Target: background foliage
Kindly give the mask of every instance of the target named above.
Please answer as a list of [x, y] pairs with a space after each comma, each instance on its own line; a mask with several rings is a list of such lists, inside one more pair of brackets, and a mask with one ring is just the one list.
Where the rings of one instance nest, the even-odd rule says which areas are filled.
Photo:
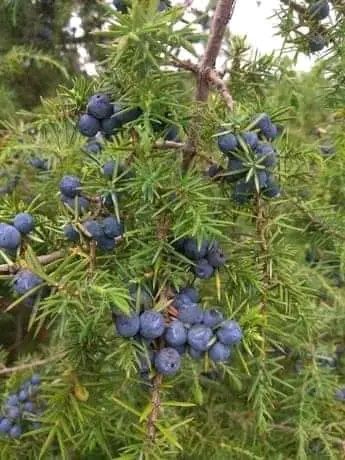
[[[195, 82], [190, 72], [172, 65], [173, 61], [195, 51], [196, 43], [205, 43], [210, 33], [207, 19], [214, 11], [211, 3], [206, 16], [194, 11], [195, 21], [186, 21], [182, 6], [156, 13], [157, 1], [134, 2], [131, 15], [120, 14], [103, 2], [3, 0], [0, 4], [0, 50], [1, 186], [11, 188], [1, 189], [0, 222], [9, 222], [18, 211], [30, 211], [36, 218], [36, 229], [15, 261], [41, 275], [51, 292], [30, 310], [13, 294], [11, 273], [1, 274], [0, 359], [4, 370], [28, 364], [3, 374], [0, 384], [3, 401], [30, 374], [38, 359], [48, 360], [41, 368], [43, 378], [41, 427], [16, 440], [0, 439], [0, 459], [102, 459], [110, 458], [133, 459], [247, 459], [341, 459], [344, 454], [344, 403], [334, 398], [335, 390], [344, 387], [344, 193], [345, 159], [343, 65], [343, 11], [339, 1], [332, 2], [331, 41], [309, 73], [296, 73], [293, 61], [284, 54], [261, 56], [249, 49], [244, 38], [226, 35], [222, 53], [227, 62], [224, 78], [236, 104], [232, 114], [217, 91], [212, 91], [206, 104], [194, 101]], [[161, 410], [154, 443], [146, 434], [152, 408], [152, 380], [143, 380], [137, 370], [137, 343], [115, 336], [111, 316], [112, 309], [129, 310], [128, 286], [135, 282], [153, 294], [155, 310], [166, 309], [165, 290], [195, 282], [185, 260], [174, 249], [172, 241], [187, 235], [219, 240], [228, 258], [227, 266], [209, 281], [195, 281], [206, 307], [219, 305], [226, 315], [239, 321], [245, 333], [243, 344], [235, 351], [229, 364], [215, 366], [208, 360], [197, 362], [185, 357], [182, 370], [176, 377], [164, 379], [160, 389]], [[232, 198], [232, 184], [208, 178], [204, 171], [213, 163], [225, 165], [214, 138], [221, 126], [247, 127], [254, 113], [266, 112], [285, 129], [276, 144], [279, 154], [278, 176], [282, 192], [278, 200], [259, 198], [239, 208]], [[111, 193], [115, 210], [125, 222], [125, 236], [113, 254], [97, 253], [96, 261], [88, 245], [70, 245], [63, 236], [64, 224], [79, 220], [60, 203], [58, 183], [65, 173], [80, 176], [85, 194], [93, 200], [92, 212], [97, 213], [100, 200]], [[88, 97], [100, 90], [111, 93], [112, 99], [143, 110], [142, 116], [105, 142], [102, 153], [92, 158], [84, 153], [85, 140], [76, 129], [77, 118], [85, 109]], [[292, 2], [282, 2], [280, 31], [295, 52], [308, 52], [307, 39], [298, 33], [301, 19]], [[178, 125], [182, 143], [192, 136], [197, 146], [196, 159], [187, 171], [182, 169], [182, 149], [162, 148], [163, 123]], [[102, 165], [111, 158], [124, 160], [132, 175], [108, 180], [102, 174]], [[83, 45], [100, 73], [94, 79], [81, 71], [78, 46]], [[66, 29], [73, 14], [80, 18], [83, 31], [81, 39]], [[61, 257], [44, 266], [37, 257], [61, 249]], [[48, 160], [47, 171], [36, 170], [30, 162], [34, 156]], [[325, 146], [335, 148], [335, 154], [325, 154]]]

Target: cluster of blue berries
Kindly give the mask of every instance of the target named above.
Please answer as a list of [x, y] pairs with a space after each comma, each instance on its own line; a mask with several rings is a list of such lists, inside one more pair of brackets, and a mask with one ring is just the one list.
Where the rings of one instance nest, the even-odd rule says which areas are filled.
[[[128, 14], [128, 8], [130, 5], [130, 1], [128, 0], [113, 0], [113, 4], [116, 9], [120, 12], [124, 14]], [[161, 0], [159, 3], [158, 8], [158, 12], [162, 12], [169, 8], [171, 3], [167, 0]]]
[[196, 238], [184, 238], [177, 241], [174, 245], [176, 250], [194, 262], [193, 269], [195, 276], [201, 279], [208, 279], [212, 277], [216, 269], [218, 269], [224, 266], [226, 262], [226, 258], [222, 249], [221, 249], [216, 241], [211, 242], [207, 241], [202, 241], [200, 245]]
[[158, 373], [165, 375], [176, 375], [181, 365], [181, 356], [187, 351], [192, 359], [201, 359], [207, 352], [210, 359], [216, 363], [229, 361], [231, 353], [231, 347], [239, 343], [243, 336], [241, 328], [235, 320], [224, 320], [223, 314], [217, 309], [202, 310], [197, 302], [201, 299], [195, 288], [188, 287], [180, 290], [178, 294], [172, 299], [172, 308], [166, 316], [159, 312], [152, 310], [146, 310], [139, 314], [135, 313], [129, 316], [113, 314], [117, 332], [120, 336], [140, 340], [150, 347], [147, 353], [140, 356], [140, 374], [147, 374], [152, 364]]
[[[218, 146], [222, 153], [227, 156], [228, 164], [228, 172], [225, 176], [229, 182], [235, 182], [233, 198], [238, 204], [245, 204], [253, 197], [258, 188], [268, 198], [273, 198], [279, 196], [280, 189], [272, 174], [272, 170], [276, 165], [278, 161], [278, 157], [277, 152], [271, 142], [277, 138], [279, 131], [277, 127], [266, 113], [263, 113], [254, 118], [252, 131], [243, 132], [238, 135], [231, 133], [223, 134], [218, 136]], [[249, 169], [254, 169], [255, 173], [248, 181], [246, 177]], [[209, 171], [210, 176], [214, 175], [212, 171]]]
[[6, 250], [12, 251], [17, 249], [20, 245], [22, 236], [28, 235], [34, 228], [34, 220], [31, 214], [23, 212], [16, 215], [13, 221], [13, 225], [8, 224], [4, 223], [0, 223], [0, 248]]
[[[98, 248], [104, 251], [110, 251], [114, 249], [116, 244], [116, 239], [122, 237], [124, 230], [123, 224], [114, 216], [109, 216], [102, 219], [94, 220], [96, 219], [88, 219], [79, 226], [83, 235], [96, 242]], [[64, 228], [64, 235], [69, 240], [76, 243], [80, 242], [80, 237], [81, 235], [77, 228], [72, 224], [67, 224]]]
[[81, 134], [89, 138], [94, 138], [100, 131], [106, 136], [111, 136], [117, 132], [126, 124], [138, 118], [142, 113], [140, 107], [129, 109], [118, 103], [112, 103], [107, 95], [102, 93], [98, 93], [90, 97], [87, 106], [87, 113], [80, 116], [78, 128]]
[[37, 397], [41, 381], [39, 374], [34, 374], [32, 377], [24, 382], [16, 393], [9, 395], [5, 401], [0, 418], [0, 432], [2, 436], [6, 436], [10, 438], [19, 438], [24, 432], [40, 428], [40, 423], [34, 419], [41, 414], [41, 409], [37, 401]]
[[308, 7], [307, 11], [307, 15], [310, 20], [315, 22], [315, 32], [311, 33], [309, 37], [309, 48], [312, 53], [320, 51], [327, 46], [327, 40], [324, 36], [320, 27], [320, 22], [328, 17], [330, 13], [330, 8], [328, 0], [313, 0], [313, 3]]
[[87, 198], [81, 195], [81, 183], [78, 177], [70, 175], [67, 175], [62, 178], [60, 182], [59, 187], [61, 194], [61, 200], [67, 208], [68, 208], [74, 213], [77, 209], [78, 213], [83, 213], [87, 212], [90, 206], [90, 202]]

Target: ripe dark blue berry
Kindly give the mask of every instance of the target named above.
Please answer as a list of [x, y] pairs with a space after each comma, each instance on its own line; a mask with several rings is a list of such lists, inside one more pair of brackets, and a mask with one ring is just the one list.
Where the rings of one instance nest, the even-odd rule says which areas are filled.
[[228, 155], [234, 152], [238, 147], [238, 142], [236, 137], [234, 134], [228, 133], [230, 134], [225, 134], [218, 136], [218, 145], [221, 152]]
[[328, 17], [330, 13], [330, 8], [329, 4], [327, 0], [319, 0], [309, 6], [308, 11], [309, 16], [313, 19], [318, 20], [322, 20]]
[[208, 353], [211, 360], [215, 362], [223, 362], [227, 361], [230, 357], [231, 353], [230, 347], [226, 346], [219, 342], [217, 342], [209, 349]]
[[239, 205], [243, 205], [249, 202], [253, 195], [255, 188], [253, 181], [248, 181], [248, 182], [244, 179], [239, 180], [235, 185], [234, 191], [232, 196], [234, 201]]
[[59, 186], [60, 190], [61, 193], [65, 196], [70, 198], [74, 198], [79, 192], [81, 185], [80, 181], [77, 177], [73, 176], [64, 176], [60, 182]]
[[34, 288], [42, 284], [42, 279], [35, 274], [29, 270], [22, 270], [18, 272], [14, 278], [14, 282], [13, 285], [14, 289], [18, 294], [22, 295]]
[[221, 167], [216, 164], [214, 164], [209, 167], [209, 168], [205, 173], [205, 175], [212, 178], [221, 173], [222, 169]]
[[186, 330], [184, 325], [181, 321], [177, 320], [173, 320], [167, 327], [165, 331], [165, 337], [166, 343], [170, 346], [175, 347], [186, 344], [187, 339], [187, 330]]
[[119, 124], [122, 125], [133, 121], [140, 117], [143, 112], [141, 108], [137, 107], [133, 108], [127, 109], [123, 109], [117, 112], [114, 116]]
[[242, 339], [243, 335], [242, 330], [240, 326], [236, 321], [232, 320], [228, 320], [223, 322], [221, 326], [217, 332], [217, 336], [220, 342], [225, 345], [234, 345], [239, 343]]
[[226, 262], [226, 258], [222, 250], [218, 248], [214, 248], [209, 251], [207, 255], [207, 259], [209, 264], [214, 268], [219, 268], [224, 266]]
[[107, 118], [111, 116], [113, 111], [113, 107], [107, 95], [102, 93], [98, 93], [90, 97], [87, 107], [88, 114], [96, 118], [101, 120]]
[[162, 314], [158, 312], [152, 311], [146, 311], [141, 314], [140, 319], [140, 334], [145, 338], [150, 339], [154, 339], [159, 337], [163, 334], [165, 327], [164, 318]]
[[0, 248], [9, 250], [13, 250], [17, 248], [21, 243], [21, 235], [20, 233], [14, 226], [2, 223], [0, 223]]
[[103, 228], [101, 224], [95, 220], [89, 220], [84, 222], [83, 226], [87, 233], [89, 237], [93, 239], [98, 240], [104, 237], [104, 232]]
[[119, 335], [123, 337], [133, 337], [139, 332], [140, 324], [139, 315], [135, 314], [130, 316], [122, 315], [117, 315], [115, 321], [116, 328]]
[[165, 10], [169, 9], [169, 5], [166, 1], [162, 0], [159, 3], [158, 7], [158, 11], [160, 12], [167, 11]]
[[255, 151], [256, 155], [261, 159], [262, 158], [261, 164], [267, 167], [274, 167], [277, 163], [277, 156], [276, 152], [272, 146], [271, 144], [261, 142], [256, 146]]
[[272, 124], [273, 124], [270, 117], [265, 113], [261, 113], [255, 117], [255, 128], [257, 128], [260, 130], [260, 134], [262, 134], [266, 139], [270, 139], [270, 137], [272, 133]]
[[9, 406], [7, 409], [7, 417], [10, 419], [14, 419], [19, 418], [20, 414], [20, 410], [18, 406]]
[[263, 189], [263, 193], [265, 197], [270, 198], [275, 198], [280, 196], [281, 192], [281, 190], [278, 183], [275, 181], [274, 177], [269, 174], [267, 177], [267, 180], [265, 188]]
[[41, 376], [38, 374], [33, 374], [31, 377], [30, 383], [31, 381], [32, 385], [39, 385], [41, 382]]
[[18, 404], [19, 402], [18, 396], [16, 394], [12, 394], [14, 395], [11, 395], [7, 398], [6, 403], [9, 406], [14, 406]]
[[92, 155], [96, 155], [100, 154], [103, 148], [102, 144], [94, 139], [90, 140], [85, 144], [83, 148], [84, 152], [85, 152]]
[[204, 311], [203, 322], [204, 325], [212, 329], [219, 325], [223, 320], [224, 318], [222, 312], [216, 309], [210, 309]]
[[113, 4], [116, 9], [120, 12], [124, 14], [126, 14], [128, 12], [128, 8], [126, 4], [125, 0], [113, 0]]
[[17, 424], [11, 428], [9, 432], [9, 436], [12, 438], [19, 438], [21, 436], [22, 432], [22, 429], [19, 424], [18, 426]]
[[118, 221], [115, 217], [110, 216], [104, 219], [103, 218], [102, 225], [105, 235], [109, 238], [113, 238], [120, 237], [124, 232], [124, 228], [122, 223]]
[[28, 401], [24, 403], [23, 406], [24, 411], [31, 413], [33, 413], [35, 409], [35, 405], [30, 401]]
[[21, 390], [19, 393], [18, 397], [21, 402], [23, 402], [27, 400], [28, 398], [28, 392], [25, 390]]
[[179, 293], [174, 299], [174, 306], [178, 308], [180, 308], [184, 306], [185, 305], [189, 305], [193, 303], [195, 303], [188, 294], [184, 293]]
[[160, 374], [170, 376], [176, 374], [179, 369], [181, 364], [181, 360], [180, 355], [175, 349], [171, 348], [163, 348], [157, 352], [154, 363], [156, 369]]
[[198, 292], [195, 288], [189, 287], [185, 287], [179, 290], [179, 295], [184, 295], [188, 297], [193, 303], [197, 303], [200, 299], [200, 296]]
[[189, 324], [194, 324], [201, 323], [203, 319], [203, 312], [199, 306], [195, 303], [185, 303], [180, 305], [178, 309], [178, 319], [184, 323]]
[[164, 139], [168, 141], [178, 141], [179, 139], [179, 128], [175, 125], [171, 125], [166, 131], [164, 135]]
[[80, 117], [78, 127], [81, 134], [87, 137], [93, 137], [101, 130], [101, 126], [100, 121], [96, 118], [88, 114], [84, 114]]
[[238, 159], [239, 158], [230, 157], [228, 163], [228, 169], [229, 173], [225, 176], [227, 181], [232, 183], [245, 176], [246, 176], [248, 169], [243, 163], [242, 160]]
[[341, 388], [341, 389], [336, 390], [335, 395], [336, 396], [334, 396], [336, 400], [343, 402], [345, 402], [345, 388]]
[[241, 133], [241, 136], [246, 145], [250, 148], [254, 150], [257, 145], [259, 140], [257, 133], [253, 131], [249, 131], [247, 132]]
[[0, 432], [3, 433], [8, 433], [11, 428], [12, 424], [12, 422], [7, 418], [2, 418], [0, 421]]
[[207, 279], [211, 278], [214, 272], [214, 266], [210, 265], [207, 259], [202, 259], [197, 262], [197, 263], [194, 268], [194, 272], [197, 277], [203, 279]]
[[309, 39], [309, 48], [312, 53], [314, 53], [320, 51], [327, 46], [327, 41], [322, 35], [318, 34], [313, 34]]
[[103, 236], [97, 239], [97, 246], [100, 250], [105, 251], [111, 251], [116, 247], [116, 243], [114, 239], [115, 238], [109, 238], [105, 236]]
[[212, 330], [208, 327], [204, 325], [193, 325], [188, 332], [188, 344], [196, 350], [201, 351], [206, 351], [211, 345], [211, 341], [214, 336]]
[[109, 136], [115, 134], [120, 129], [122, 125], [120, 121], [115, 117], [117, 116], [112, 116], [114, 117], [106, 118], [101, 121], [101, 128], [102, 132]]
[[322, 155], [327, 156], [331, 156], [335, 154], [336, 152], [335, 146], [330, 143], [328, 143], [320, 146], [320, 150], [322, 154]]
[[48, 169], [48, 161], [45, 159], [44, 159], [37, 157], [33, 157], [29, 159], [29, 164], [35, 168], [43, 171], [47, 171]]
[[199, 243], [198, 243], [197, 239], [193, 238], [187, 238], [184, 243], [184, 254], [189, 258], [193, 260], [198, 260], [203, 258], [206, 256], [208, 248], [208, 242], [206, 241]]
[[30, 233], [34, 228], [34, 220], [31, 214], [23, 212], [16, 215], [13, 222], [14, 227], [21, 233], [25, 235], [26, 234]]
[[80, 240], [80, 236], [79, 233], [72, 224], [68, 224], [64, 227], [63, 232], [64, 230], [64, 236], [69, 240], [74, 242], [78, 242]]
[[122, 175], [125, 170], [124, 166], [120, 163], [114, 160], [109, 161], [103, 165], [102, 169], [103, 173], [106, 178], [112, 179], [115, 172], [115, 176], [117, 176]]

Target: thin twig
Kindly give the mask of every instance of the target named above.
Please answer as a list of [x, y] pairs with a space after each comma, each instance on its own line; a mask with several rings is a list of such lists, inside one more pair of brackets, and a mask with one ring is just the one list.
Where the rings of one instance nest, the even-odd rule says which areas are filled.
[[196, 74], [198, 74], [199, 70], [199, 66], [198, 65], [193, 63], [189, 60], [182, 60], [175, 57], [173, 57], [172, 60], [171, 64], [176, 67], [179, 68], [190, 71]]
[[[41, 265], [46, 265], [53, 262], [58, 260], [64, 257], [65, 253], [65, 251], [63, 250], [59, 250], [46, 255], [38, 256], [38, 260]], [[22, 268], [20, 264], [4, 264], [0, 265], [0, 274], [3, 273], [13, 274], [20, 270]]]
[[33, 361], [30, 363], [22, 364], [17, 366], [11, 367], [5, 367], [1, 369], [0, 370], [0, 375], [4, 375], [22, 371], [24, 370], [42, 366], [51, 362], [57, 361], [57, 360], [61, 358], [66, 354], [62, 353], [59, 354], [49, 358]]
[[210, 69], [208, 72], [207, 77], [210, 83], [214, 85], [214, 86], [219, 92], [223, 98], [226, 104], [230, 111], [233, 111], [233, 99], [224, 80], [222, 79], [214, 69]]
[[292, 0], [281, 0], [282, 3], [288, 6], [294, 10], [298, 13], [302, 15], [305, 15], [306, 13], [306, 8], [303, 6]]
[[151, 393], [151, 399], [152, 409], [149, 415], [147, 423], [147, 430], [148, 436], [151, 442], [155, 442], [156, 432], [156, 427], [155, 425], [159, 417], [161, 405], [160, 390], [163, 378], [161, 374], [157, 374], [153, 380], [153, 387]]
[[178, 142], [172, 141], [166, 141], [162, 142], [156, 142], [154, 146], [154, 148], [161, 149], [182, 149], [185, 147], [185, 143]]

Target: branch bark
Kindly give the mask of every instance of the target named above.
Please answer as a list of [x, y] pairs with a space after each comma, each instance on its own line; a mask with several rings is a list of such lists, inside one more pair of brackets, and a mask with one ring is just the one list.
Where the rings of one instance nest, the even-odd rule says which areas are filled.
[[56, 361], [64, 356], [64, 353], [60, 353], [60, 354], [53, 356], [49, 358], [33, 361], [33, 362], [16, 366], [12, 367], [5, 367], [1, 369], [0, 370], [0, 375], [4, 375], [22, 371], [25, 370], [30, 369], [41, 366]]
[[156, 432], [156, 427], [155, 425], [159, 417], [161, 405], [160, 390], [163, 378], [161, 374], [157, 374], [153, 380], [153, 387], [151, 393], [151, 397], [152, 409], [150, 414], [148, 418], [147, 427], [147, 431], [148, 437], [151, 442], [155, 442]]
[[230, 21], [233, 11], [235, 0], [219, 0], [217, 4], [211, 26], [210, 37], [207, 44], [205, 53], [200, 65], [196, 96], [196, 101], [205, 102], [207, 101], [209, 92], [209, 82], [207, 76], [208, 69], [213, 69], [220, 51], [227, 24]]
[[302, 15], [305, 15], [306, 13], [306, 8], [303, 6], [292, 0], [281, 0], [282, 3], [290, 7], [298, 13]]
[[[220, 52], [222, 43], [227, 25], [231, 18], [236, 0], [218, 0], [211, 26], [210, 35], [206, 48], [205, 53], [198, 68], [197, 79], [197, 85], [195, 98], [196, 102], [205, 103], [208, 99], [210, 86], [213, 81], [216, 87], [222, 94], [229, 108], [232, 110], [232, 99], [226, 88], [225, 83], [221, 81], [215, 70], [216, 60]], [[186, 169], [191, 165], [196, 153], [196, 136], [195, 134], [198, 117], [192, 123], [188, 141], [183, 150], [184, 155], [183, 164], [183, 168]]]
[[[38, 257], [38, 261], [43, 265], [46, 265], [50, 263], [60, 259], [65, 255], [65, 251], [63, 250], [59, 250], [61, 251], [56, 251], [49, 254], [43, 255]], [[21, 265], [19, 264], [4, 264], [0, 265], [0, 274], [13, 274], [17, 272], [21, 269]]]

